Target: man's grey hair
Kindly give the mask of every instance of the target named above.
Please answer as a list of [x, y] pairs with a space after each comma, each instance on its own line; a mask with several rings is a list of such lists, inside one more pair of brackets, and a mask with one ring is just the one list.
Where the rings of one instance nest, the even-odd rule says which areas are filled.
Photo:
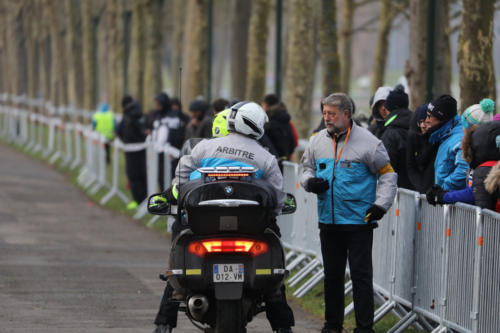
[[351, 99], [347, 94], [343, 93], [333, 93], [328, 96], [322, 100], [323, 105], [328, 105], [336, 107], [341, 111], [346, 110], [349, 112], [349, 118], [351, 118], [353, 113], [353, 104]]

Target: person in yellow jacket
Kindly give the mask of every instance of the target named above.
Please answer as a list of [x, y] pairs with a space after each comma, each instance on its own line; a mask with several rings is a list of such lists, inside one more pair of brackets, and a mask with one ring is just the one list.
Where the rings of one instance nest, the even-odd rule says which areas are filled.
[[109, 109], [109, 105], [106, 103], [101, 103], [98, 110], [94, 114], [91, 121], [92, 129], [103, 135], [106, 139], [105, 147], [106, 151], [106, 163], [110, 165], [110, 143], [114, 137], [114, 132], [116, 127], [114, 113]]

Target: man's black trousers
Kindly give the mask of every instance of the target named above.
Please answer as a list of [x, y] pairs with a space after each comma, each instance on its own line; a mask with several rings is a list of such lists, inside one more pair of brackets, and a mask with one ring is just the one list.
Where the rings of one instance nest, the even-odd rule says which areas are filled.
[[325, 277], [324, 281], [325, 303], [325, 325], [332, 330], [342, 331], [344, 316], [344, 290], [346, 263], [348, 258], [353, 288], [353, 296], [356, 324], [356, 333], [372, 333], [374, 313], [372, 253], [373, 229], [363, 229], [348, 231], [320, 227], [320, 235]]
[[[284, 284], [281, 288], [281, 294], [279, 298], [271, 301], [266, 301], [266, 316], [273, 330], [277, 330], [280, 328], [285, 328], [294, 326], [294, 318], [292, 310], [287, 303]], [[172, 327], [176, 327], [177, 323], [177, 314], [179, 306], [179, 303], [174, 301], [169, 301], [173, 293], [173, 289], [168, 281], [161, 301], [160, 307], [154, 322], [155, 325], [164, 325], [168, 324]], [[176, 218], [176, 220], [172, 226], [172, 241], [181, 232], [183, 228]], [[276, 224], [275, 228], [277, 228], [279, 233], [279, 229]]]

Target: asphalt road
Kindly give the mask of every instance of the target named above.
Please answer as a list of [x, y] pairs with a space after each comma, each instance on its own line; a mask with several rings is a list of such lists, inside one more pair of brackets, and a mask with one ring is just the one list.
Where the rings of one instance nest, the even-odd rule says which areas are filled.
[[[65, 332], [135, 332], [153, 332], [153, 322], [165, 283], [157, 278], [159, 272], [165, 269], [168, 256], [169, 242], [167, 237], [144, 227], [131, 219], [97, 206], [90, 202], [82, 191], [68, 183], [64, 177], [44, 163], [32, 159], [0, 143], [0, 332], [33, 332], [42, 333]], [[296, 321], [294, 332], [319, 332], [321, 323], [305, 314], [293, 305]], [[248, 332], [272, 332], [265, 316], [262, 314], [248, 326]], [[181, 312], [177, 332], [198, 332]]]

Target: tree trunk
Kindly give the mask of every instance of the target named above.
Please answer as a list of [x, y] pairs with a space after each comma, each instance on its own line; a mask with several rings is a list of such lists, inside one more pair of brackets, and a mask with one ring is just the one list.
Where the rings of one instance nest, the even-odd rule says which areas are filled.
[[250, 16], [252, 1], [248, 0], [240, 0], [235, 2], [232, 18], [231, 57], [231, 97], [241, 100], [245, 98], [245, 93], [247, 74], [247, 53]]
[[343, 0], [342, 24], [341, 35], [341, 85], [343, 92], [348, 94], [350, 89], [351, 72], [352, 60], [352, 39], [353, 19], [355, 8], [354, 0]]
[[450, 33], [449, 4], [449, 0], [443, 0], [441, 1], [436, 1], [436, 5], [435, 38], [434, 83], [433, 90], [433, 96], [436, 97], [443, 94], [451, 94], [451, 56]]
[[208, 26], [207, 13], [208, 7], [206, 1], [202, 0], [189, 0], [187, 10], [187, 17], [185, 23], [185, 30], [184, 41], [183, 58], [185, 62], [183, 66], [183, 75], [182, 89], [183, 91], [182, 102], [185, 106], [193, 99], [198, 96], [204, 96], [207, 81], [206, 68], [206, 60], [208, 48], [207, 33]]
[[[0, 26], [0, 77], [4, 78], [7, 77], [7, 71], [6, 73], [7, 66], [6, 62], [8, 58], [6, 52], [6, 24]], [[0, 3], [0, 22], [6, 22], [6, 17], [4, 5], [3, 3]], [[7, 90], [5, 80], [0, 80], [0, 93], [5, 93]]]
[[373, 95], [377, 89], [379, 87], [384, 85], [385, 71], [387, 61], [389, 46], [389, 39], [393, 20], [395, 16], [395, 10], [392, 5], [392, 0], [382, 0], [380, 11], [380, 16], [375, 56], [375, 60], [373, 66], [373, 75], [371, 83], [371, 94]]
[[92, 12], [92, 4], [88, 1], [81, 1], [82, 23], [82, 55], [83, 77], [83, 105], [85, 109], [90, 110], [95, 107], [96, 97], [96, 83], [97, 79], [96, 66], [96, 59], [95, 34], [94, 27], [95, 21]]
[[123, 97], [124, 87], [124, 54], [123, 31], [123, 2], [120, 0], [109, 0], [107, 9], [109, 21], [109, 27], [108, 31], [109, 35], [109, 39], [110, 71], [109, 75], [110, 79], [109, 83], [109, 101], [111, 109], [116, 112], [121, 112], [121, 98]]
[[161, 17], [161, 0], [148, 0], [145, 9], [146, 36], [145, 49], [145, 65], [143, 87], [143, 103], [145, 111], [153, 108], [153, 99], [162, 89], [162, 40]]
[[66, 18], [67, 31], [66, 36], [67, 61], [68, 91], [68, 98], [69, 104], [77, 107], [81, 107], [83, 103], [83, 97], [82, 93], [83, 88], [82, 79], [82, 58], [81, 25], [80, 4], [78, 1], [70, 0], [65, 0]]
[[336, 5], [335, 1], [325, 0], [321, 0], [319, 27], [319, 51], [323, 67], [322, 76], [322, 92], [324, 97], [332, 93], [341, 91], [340, 70], [340, 61], [337, 44], [338, 42], [337, 34]]
[[425, 103], [426, 103], [426, 67], [427, 63], [426, 58], [427, 10], [428, 10], [427, 1], [411, 0], [410, 5], [410, 50], [409, 61], [407, 62], [406, 75], [410, 89], [410, 107], [415, 108]]
[[11, 88], [9, 93], [16, 95], [20, 95], [27, 92], [26, 83], [27, 79], [26, 43], [23, 25], [23, 6], [22, 2], [12, 1], [6, 4], [8, 19], [6, 23], [8, 26], [7, 46], [9, 61], [8, 61], [10, 84]]
[[266, 87], [266, 65], [267, 45], [269, 34], [269, 16], [271, 9], [271, 0], [253, 0], [252, 5], [249, 30], [248, 53], [248, 67], [246, 85], [245, 99], [258, 102], [263, 98]]
[[183, 65], [182, 59], [184, 44], [183, 45], [184, 37], [184, 26], [186, 19], [186, 12], [187, 6], [185, 1], [176, 1], [173, 8], [174, 14], [173, 40], [172, 43], [173, 47], [172, 50], [172, 68], [171, 72], [174, 95], [178, 95], [180, 88], [180, 75], [179, 70]]
[[132, 20], [131, 45], [130, 58], [128, 72], [129, 77], [128, 82], [129, 90], [133, 97], [139, 101], [144, 102], [143, 90], [144, 84], [144, 71], [145, 57], [144, 52], [146, 36], [145, 37], [144, 10], [144, 0], [133, 0], [132, 7]]
[[36, 49], [36, 42], [37, 38], [36, 35], [38, 30], [36, 25], [39, 20], [35, 20], [35, 16], [37, 8], [35, 6], [36, 3], [30, 0], [24, 0], [23, 3], [24, 12], [23, 19], [23, 26], [26, 44], [27, 66], [27, 94], [29, 98], [36, 98], [37, 92], [37, 59], [35, 51]]
[[58, 106], [67, 105], [67, 81], [65, 59], [64, 55], [65, 50], [64, 43], [64, 26], [63, 22], [64, 14], [64, 10], [61, 14], [60, 2], [56, 0], [46, 0], [45, 4], [46, 14], [45, 16], [50, 25], [51, 45], [51, 95], [50, 100], [53, 105]]
[[309, 0], [293, 0], [290, 4], [290, 15], [289, 42], [287, 48], [287, 53], [289, 54], [288, 63], [285, 79], [285, 96], [284, 100], [292, 117], [296, 126], [300, 138], [308, 137], [310, 128], [310, 114], [312, 102], [312, 93], [314, 78], [315, 61], [314, 22], [314, 12], [312, 4]]
[[496, 84], [494, 72], [493, 47], [494, 0], [474, 1], [476, 0], [463, 0], [462, 17], [464, 18], [461, 23], [459, 40], [458, 55], [459, 71], [460, 101], [461, 111], [465, 110], [468, 106], [478, 103], [481, 99], [486, 98], [496, 99]]

